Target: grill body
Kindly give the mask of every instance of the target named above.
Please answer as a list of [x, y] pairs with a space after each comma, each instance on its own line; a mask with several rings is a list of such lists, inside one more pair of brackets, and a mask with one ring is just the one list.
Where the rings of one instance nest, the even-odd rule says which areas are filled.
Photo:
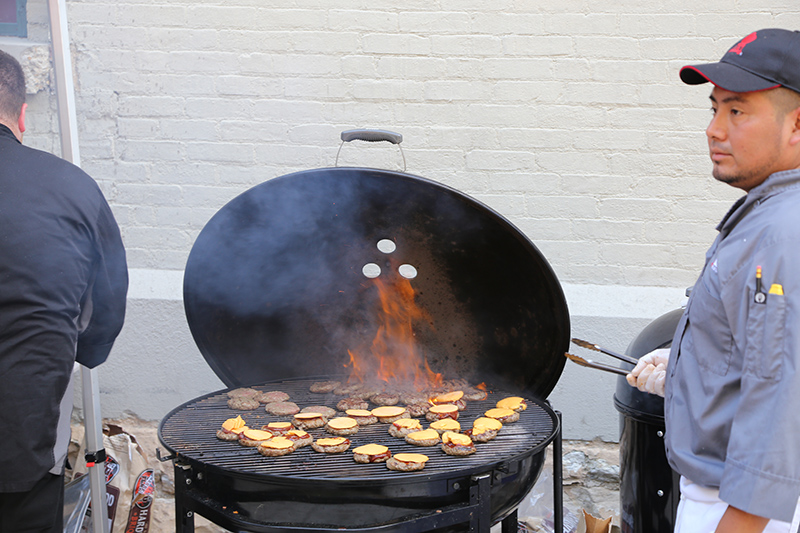
[[[251, 531], [356, 529], [381, 531], [406, 530], [410, 523], [429, 520], [437, 515], [461, 522], [470, 521], [483, 504], [486, 523], [498, 521], [511, 513], [534, 484], [543, 466], [545, 449], [555, 436], [559, 423], [554, 412], [545, 404], [533, 399], [518, 422], [506, 425], [495, 440], [477, 445], [478, 452], [466, 458], [444, 455], [437, 447], [419, 448], [389, 435], [387, 423], [364, 426], [351, 438], [351, 449], [368, 442], [387, 445], [393, 453], [423, 453], [431, 457], [423, 471], [407, 473], [389, 471], [383, 463], [364, 465], [355, 463], [350, 451], [334, 455], [320, 454], [306, 447], [284, 457], [264, 458], [255, 449], [216, 439], [215, 433], [225, 419], [232, 416], [224, 390], [191, 401], [175, 409], [163, 419], [159, 429], [160, 441], [178, 458], [176, 499], [204, 515], [216, 515], [216, 520], [225, 527]], [[265, 383], [259, 389], [285, 391], [301, 405], [336, 404], [335, 396], [308, 393], [309, 379]], [[469, 402], [459, 417], [466, 426], [508, 393], [491, 392], [485, 401]], [[260, 410], [240, 413], [252, 428], [279, 418]], [[308, 431], [316, 438], [327, 436], [323, 429]]]
[[[310, 375], [321, 379], [340, 374], [348, 359], [347, 350], [373, 339], [381, 325], [374, 320], [379, 298], [364, 266], [378, 267], [382, 275], [397, 275], [398, 265], [411, 265], [417, 274], [412, 280], [416, 303], [425, 310], [425, 318], [414, 325], [414, 339], [429, 367], [449, 378], [462, 378], [473, 384], [485, 382], [496, 391], [527, 397], [531, 406], [518, 422], [505, 427], [495, 441], [479, 445], [476, 455], [450, 458], [438, 450], [420, 473], [389, 472], [384, 465], [357, 465], [350, 454], [320, 457], [308, 448], [282, 458], [265, 458], [236, 444], [217, 441], [214, 435], [223, 420], [238, 414], [225, 407], [225, 390], [210, 394], [178, 407], [163, 419], [158, 435], [176, 465], [176, 529], [181, 533], [193, 531], [192, 513], [196, 512], [231, 530], [261, 532], [286, 531], [487, 531], [492, 523], [503, 519], [504, 531], [516, 531], [516, 508], [541, 472], [546, 445], [554, 441], [556, 497], [560, 496], [560, 422], [544, 400], [559, 380], [569, 342], [569, 318], [564, 295], [552, 269], [528, 237], [493, 210], [458, 191], [425, 178], [397, 172], [358, 168], [323, 168], [277, 177], [250, 189], [224, 206], [199, 234], [187, 261], [184, 277], [184, 301], [188, 325], [204, 359], [228, 387], [285, 388], [300, 405], [337, 404], [330, 398], [308, 397]], [[360, 429], [351, 447], [380, 440], [377, 432], [386, 433], [386, 425]], [[426, 452], [387, 435], [383, 437], [393, 453]], [[470, 402], [463, 417], [471, 421], [495, 402]], [[249, 426], [258, 427], [258, 418], [244, 411]], [[387, 240], [395, 249], [388, 253], [378, 245]]]

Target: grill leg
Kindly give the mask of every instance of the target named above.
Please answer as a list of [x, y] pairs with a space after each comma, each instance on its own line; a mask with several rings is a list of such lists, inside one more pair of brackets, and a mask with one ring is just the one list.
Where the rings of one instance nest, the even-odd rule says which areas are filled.
[[518, 513], [516, 508], [509, 516], [502, 520], [501, 524], [501, 533], [517, 533], [519, 530], [519, 526]]
[[473, 484], [470, 488], [470, 504], [476, 506], [476, 510], [472, 514], [470, 521], [470, 533], [489, 533], [491, 526], [491, 473], [477, 475], [472, 477]]
[[175, 503], [175, 529], [176, 533], [194, 533], [194, 513], [185, 505], [186, 497], [184, 493], [188, 478], [185, 474], [187, 470], [176, 464], [174, 465], [175, 491], [174, 497]]
[[563, 473], [562, 469], [563, 463], [562, 438], [562, 415], [560, 411], [555, 411], [558, 421], [557, 431], [553, 443], [553, 465], [554, 499], [554, 531], [558, 533], [563, 533]]

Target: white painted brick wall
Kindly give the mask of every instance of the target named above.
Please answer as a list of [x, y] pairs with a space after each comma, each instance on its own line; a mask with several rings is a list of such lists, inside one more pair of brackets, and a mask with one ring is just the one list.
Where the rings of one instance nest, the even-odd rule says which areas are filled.
[[[333, 164], [341, 131], [355, 127], [383, 128], [402, 132], [409, 172], [442, 181], [484, 201], [525, 231], [546, 255], [562, 282], [679, 287], [692, 282], [716, 223], [739, 193], [710, 179], [703, 130], [708, 116], [707, 87], [684, 87], [676, 73], [684, 63], [716, 60], [737, 38], [762, 26], [800, 27], [795, 0], [632, 2], [620, 0], [563, 0], [556, 2], [449, 0], [377, 4], [363, 0], [299, 0], [290, 4], [265, 0], [194, 1], [123, 0], [67, 1], [72, 39], [83, 166], [98, 179], [119, 216], [132, 268], [181, 269], [197, 232], [219, 207], [251, 186], [281, 174]], [[54, 97], [41, 93], [30, 98], [28, 144], [58, 152]], [[342, 165], [401, 166], [395, 146], [354, 145], [342, 151]], [[48, 40], [45, 0], [28, 0], [31, 39]]]

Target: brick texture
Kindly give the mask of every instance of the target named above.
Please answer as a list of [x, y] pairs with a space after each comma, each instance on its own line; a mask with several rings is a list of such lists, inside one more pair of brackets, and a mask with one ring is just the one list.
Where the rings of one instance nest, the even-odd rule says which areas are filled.
[[[678, 70], [684, 63], [716, 60], [737, 38], [760, 27], [800, 25], [794, 0], [689, 1], [636, 3], [620, 0], [564, 0], [554, 3], [517, 0], [378, 3], [359, 0], [231, 1], [85, 0], [67, 2], [75, 70], [78, 119], [84, 168], [100, 182], [120, 220], [132, 268], [181, 269], [197, 233], [218, 208], [251, 186], [291, 171], [333, 165], [341, 131], [359, 126], [403, 132], [408, 172], [444, 182], [490, 205], [532, 238], [564, 282], [678, 287], [691, 284], [716, 223], [739, 193], [711, 179], [703, 132], [708, 115], [708, 87], [687, 87], [678, 80]], [[59, 151], [53, 90], [30, 96], [28, 144], [45, 149]], [[348, 149], [343, 162], [397, 168], [400, 160], [394, 147]], [[48, 41], [46, 2], [28, 0], [29, 36]]]

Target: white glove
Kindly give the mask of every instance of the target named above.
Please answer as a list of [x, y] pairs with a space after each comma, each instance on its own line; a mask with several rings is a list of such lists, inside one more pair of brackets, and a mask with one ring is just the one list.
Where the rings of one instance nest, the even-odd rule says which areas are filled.
[[627, 382], [632, 386], [637, 388], [641, 391], [664, 397], [666, 370], [669, 358], [670, 349], [657, 349], [641, 357], [636, 365], [626, 377]]

